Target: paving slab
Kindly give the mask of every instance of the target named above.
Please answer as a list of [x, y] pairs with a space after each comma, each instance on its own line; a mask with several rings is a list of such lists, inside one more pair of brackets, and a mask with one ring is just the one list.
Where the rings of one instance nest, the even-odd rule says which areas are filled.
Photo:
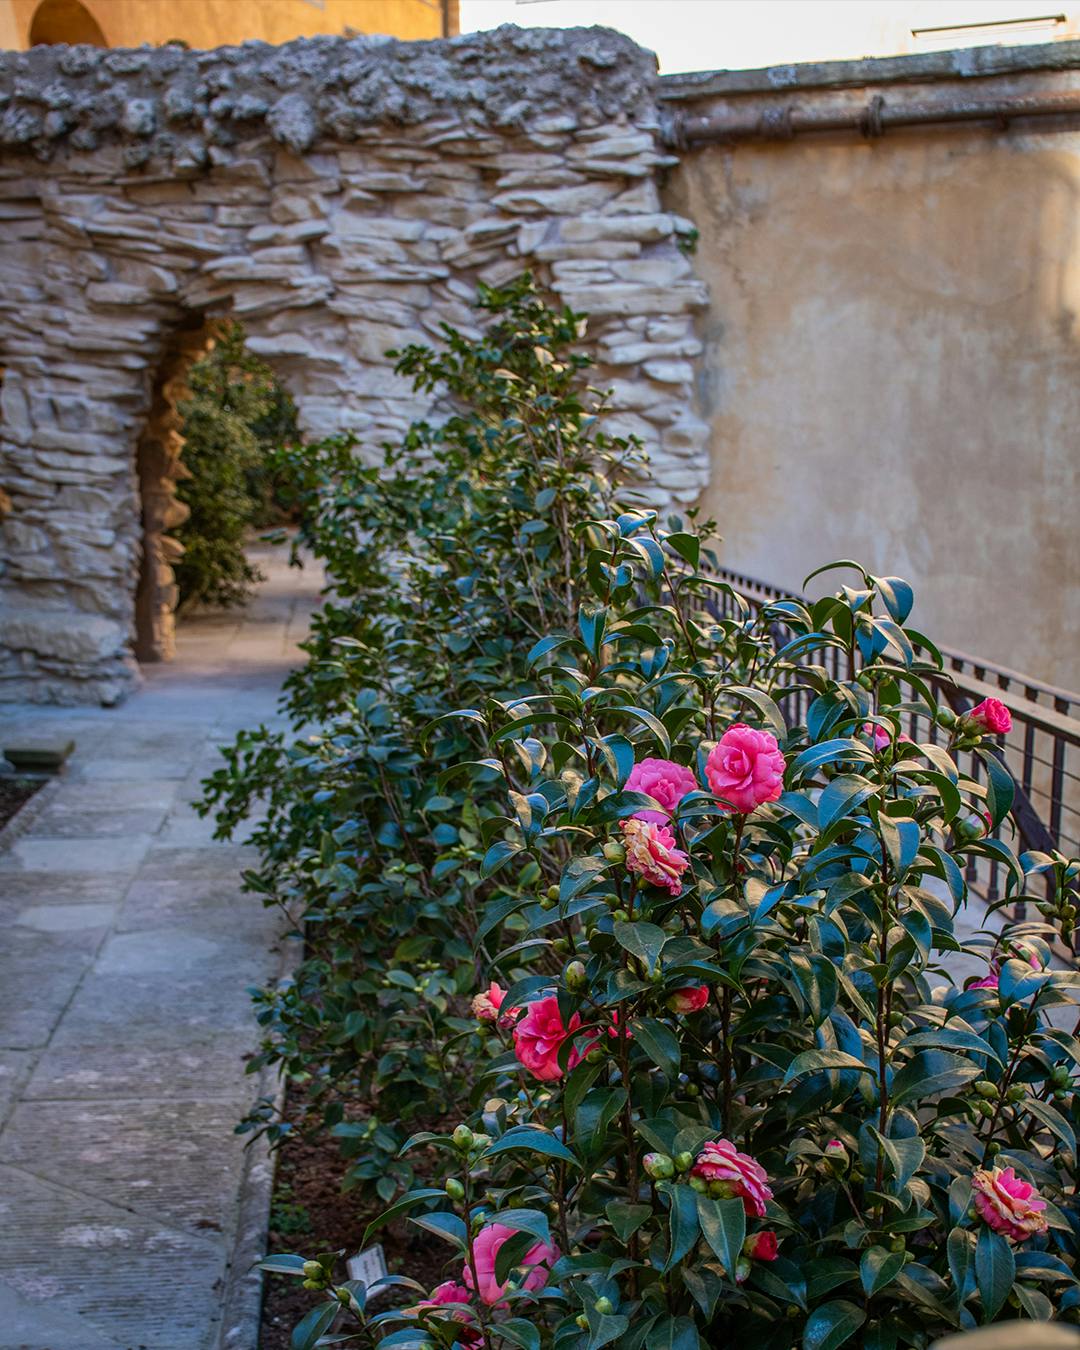
[[0, 1234], [0, 1350], [218, 1350], [223, 1315], [251, 1326], [250, 1302], [259, 1288], [244, 1278], [265, 1223], [269, 1189], [233, 1129], [260, 1089], [244, 1068], [260, 1042], [246, 987], [277, 977], [282, 963], [281, 917], [242, 889], [242, 872], [257, 860], [250, 846], [212, 840], [213, 826], [193, 809], [204, 777], [223, 764], [220, 748], [239, 728], [276, 718], [280, 683], [296, 660], [321, 579], [316, 571], [301, 577], [264, 549], [258, 560], [268, 579], [251, 614], [199, 618], [178, 628], [178, 661], [145, 669], [144, 687], [115, 709], [0, 708], [0, 724], [7, 739], [74, 740], [76, 749], [44, 806], [0, 855]]

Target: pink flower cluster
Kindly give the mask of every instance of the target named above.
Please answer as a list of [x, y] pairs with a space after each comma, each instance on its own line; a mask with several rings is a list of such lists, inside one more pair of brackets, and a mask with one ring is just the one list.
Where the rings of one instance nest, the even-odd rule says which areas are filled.
[[[874, 750], [880, 752], [888, 748], [892, 743], [892, 737], [887, 727], [879, 723], [863, 722], [862, 727], [862, 734], [872, 739]], [[900, 742], [912, 743], [910, 736], [901, 732], [896, 739]]]
[[1010, 712], [1002, 702], [994, 698], [987, 698], [967, 712], [966, 717], [985, 731], [994, 734], [1006, 734], [1012, 729], [1012, 720]]
[[731, 1141], [722, 1138], [705, 1143], [691, 1170], [691, 1175], [710, 1184], [710, 1192], [725, 1191], [728, 1198], [742, 1198], [747, 1216], [762, 1217], [766, 1211], [766, 1204], [773, 1196], [766, 1172], [752, 1157], [737, 1150]]
[[[515, 1230], [494, 1221], [484, 1226], [473, 1240], [473, 1258], [476, 1268], [476, 1288], [481, 1300], [490, 1306], [498, 1305], [506, 1296], [510, 1282], [500, 1283], [495, 1276], [495, 1265], [500, 1248], [515, 1234]], [[518, 1264], [528, 1271], [521, 1287], [531, 1291], [540, 1290], [547, 1282], [550, 1268], [560, 1257], [559, 1249], [552, 1244], [538, 1242], [527, 1251]], [[463, 1272], [464, 1283], [471, 1291], [474, 1286], [472, 1270], [467, 1262]]]
[[705, 774], [712, 792], [722, 799], [722, 809], [746, 815], [762, 804], [777, 800], [782, 794], [785, 763], [776, 738], [769, 733], [737, 723], [729, 727], [710, 752], [705, 767]]
[[667, 825], [679, 802], [688, 794], [698, 789], [697, 781], [690, 770], [672, 761], [655, 758], [646, 758], [634, 765], [625, 783], [625, 790], [642, 792], [656, 799], [664, 809], [660, 811], [648, 809], [634, 813], [634, 818], [660, 826]]
[[681, 877], [689, 865], [689, 858], [686, 853], [676, 848], [673, 834], [665, 827], [636, 817], [621, 821], [628, 870], [643, 877], [645, 881], [668, 890], [672, 895], [679, 895], [682, 889]]
[[977, 1169], [972, 1176], [973, 1199], [976, 1211], [992, 1230], [1002, 1234], [1011, 1241], [1018, 1242], [1048, 1231], [1048, 1223], [1042, 1212], [1047, 1207], [1034, 1186], [1016, 1175], [1013, 1168]]
[[[986, 989], [997, 990], [999, 986], [1001, 958], [996, 957], [991, 960], [989, 973], [980, 979], [972, 981], [966, 985], [966, 989]], [[1037, 951], [1028, 945], [1018, 943], [1013, 946], [1011, 954], [1018, 959], [1026, 960], [1031, 967], [1036, 970], [1043, 970], [1043, 963]]]
[[456, 1333], [456, 1339], [465, 1350], [479, 1350], [483, 1345], [483, 1332], [474, 1320], [472, 1312], [466, 1308], [472, 1297], [469, 1288], [449, 1280], [437, 1286], [426, 1299], [406, 1311], [406, 1315], [418, 1317], [430, 1314], [435, 1314], [461, 1324], [461, 1331]]
[[700, 1011], [708, 1003], [710, 995], [708, 986], [701, 985], [687, 987], [675, 990], [666, 1000], [667, 1006], [673, 1013], [685, 1015]]

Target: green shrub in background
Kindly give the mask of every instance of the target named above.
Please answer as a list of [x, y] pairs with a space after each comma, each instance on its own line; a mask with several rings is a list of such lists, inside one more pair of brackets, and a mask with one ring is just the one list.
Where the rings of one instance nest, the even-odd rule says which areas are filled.
[[175, 566], [181, 604], [197, 602], [226, 608], [245, 603], [260, 575], [245, 557], [244, 546], [250, 529], [275, 523], [280, 519], [272, 469], [275, 452], [299, 439], [295, 406], [267, 365], [246, 348], [240, 323], [222, 323], [208, 352], [192, 366], [188, 379], [191, 395], [179, 405], [185, 441], [182, 462], [189, 475], [178, 482], [177, 497], [189, 507], [190, 517], [176, 532], [186, 551]]

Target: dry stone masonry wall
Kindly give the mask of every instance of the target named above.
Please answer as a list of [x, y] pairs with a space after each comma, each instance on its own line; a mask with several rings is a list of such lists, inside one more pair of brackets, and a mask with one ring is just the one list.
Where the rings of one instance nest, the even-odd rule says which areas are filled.
[[607, 30], [507, 30], [427, 43], [330, 38], [194, 52], [175, 47], [129, 51], [52, 47], [0, 56], [0, 699], [113, 702], [136, 681], [136, 592], [139, 656], [170, 653], [177, 507], [171, 492], [183, 461], [174, 407], [185, 369], [214, 319], [234, 314], [296, 399], [303, 429], [310, 437], [351, 429], [373, 450], [427, 410], [392, 372], [384, 352], [409, 341], [437, 339], [443, 320], [471, 330], [476, 281], [497, 284], [530, 265], [561, 300], [593, 314], [589, 336], [624, 429], [640, 434], [653, 454], [658, 504], [693, 501], [707, 476], [706, 427], [693, 415], [694, 317], [706, 298], [679, 243], [691, 226], [661, 209], [656, 181], [664, 166], [653, 57]]

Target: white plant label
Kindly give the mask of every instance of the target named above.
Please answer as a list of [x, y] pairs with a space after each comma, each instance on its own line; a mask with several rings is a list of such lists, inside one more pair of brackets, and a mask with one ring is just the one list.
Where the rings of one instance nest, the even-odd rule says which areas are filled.
[[[387, 1275], [388, 1271], [382, 1245], [376, 1244], [347, 1259], [347, 1268], [350, 1279], [357, 1281], [369, 1289], [379, 1280]], [[384, 1291], [380, 1290], [375, 1293], [376, 1298]]]

